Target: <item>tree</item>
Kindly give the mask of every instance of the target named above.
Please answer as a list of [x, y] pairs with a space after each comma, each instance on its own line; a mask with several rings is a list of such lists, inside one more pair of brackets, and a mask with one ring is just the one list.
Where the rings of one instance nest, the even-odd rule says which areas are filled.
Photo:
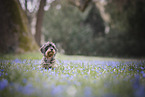
[[32, 51], [38, 49], [38, 47], [34, 39], [34, 38], [30, 32], [30, 28], [28, 26], [28, 21], [27, 17], [23, 11], [18, 0], [1, 0], [0, 3], [0, 22], [1, 20], [0, 27], [1, 27], [0, 32], [0, 49], [0, 53], [4, 53], [15, 52], [13, 53], [19, 52]]
[[69, 3], [77, 7], [83, 12], [84, 12], [86, 8], [87, 8], [89, 4], [92, 0], [68, 0]]
[[[44, 13], [45, 13], [44, 10], [45, 4], [46, 6], [46, 0], [26, 0], [22, 2], [21, 0], [21, 4], [23, 7], [23, 9], [27, 15], [29, 22], [29, 24], [31, 28], [31, 30], [35, 37], [35, 39], [38, 45], [41, 46], [41, 33], [42, 35], [41, 31], [43, 19]], [[48, 3], [54, 2], [50, 0], [47, 2], [48, 6], [50, 4]], [[31, 6], [29, 9], [28, 5], [28, 3], [30, 7]]]
[[144, 34], [145, 30], [144, 28], [145, 22], [144, 23], [145, 19], [145, 9], [144, 11], [145, 7], [145, 1], [143, 0], [122, 0], [124, 1], [120, 0], [108, 0], [108, 4], [106, 6], [106, 11], [110, 14], [111, 18], [111, 24], [110, 22], [111, 27], [118, 30], [123, 32], [128, 33], [128, 36], [133, 36], [131, 37], [138, 40], [143, 39], [145, 39], [144, 36], [145, 38], [145, 32]]
[[90, 10], [88, 15], [85, 21], [86, 24], [89, 24], [93, 31], [93, 35], [94, 37], [99, 36], [103, 36], [105, 33], [105, 25], [103, 20], [98, 9], [95, 4], [92, 4], [92, 6], [91, 10]]
[[36, 29], [35, 38], [38, 45], [41, 46], [41, 31], [43, 19], [44, 13], [44, 7], [46, 4], [46, 0], [41, 0], [40, 3], [39, 9], [37, 13], [36, 27]]

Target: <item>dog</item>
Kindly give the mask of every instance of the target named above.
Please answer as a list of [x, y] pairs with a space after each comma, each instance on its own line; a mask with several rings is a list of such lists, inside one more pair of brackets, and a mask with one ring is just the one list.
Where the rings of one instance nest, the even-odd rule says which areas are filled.
[[43, 55], [42, 62], [41, 63], [41, 67], [47, 69], [52, 68], [52, 69], [57, 67], [55, 60], [55, 57], [58, 50], [57, 49], [54, 43], [53, 42], [49, 42], [49, 41], [43, 45], [40, 49], [40, 50]]

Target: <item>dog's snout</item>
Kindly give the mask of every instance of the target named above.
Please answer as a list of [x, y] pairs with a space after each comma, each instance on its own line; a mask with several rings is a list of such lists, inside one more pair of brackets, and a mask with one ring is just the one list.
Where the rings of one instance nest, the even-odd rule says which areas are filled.
[[52, 51], [53, 51], [52, 47], [51, 50]]

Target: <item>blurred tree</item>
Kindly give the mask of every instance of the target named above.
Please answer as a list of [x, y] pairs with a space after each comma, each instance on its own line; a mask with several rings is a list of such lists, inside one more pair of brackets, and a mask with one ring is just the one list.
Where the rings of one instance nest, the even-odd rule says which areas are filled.
[[35, 39], [38, 45], [41, 46], [41, 31], [43, 19], [44, 13], [44, 7], [46, 4], [46, 0], [41, 0], [40, 3], [39, 8], [37, 14], [36, 27]]
[[1, 0], [0, 3], [0, 22], [1, 20], [0, 27], [1, 27], [0, 32], [0, 53], [18, 52], [32, 51], [38, 49], [38, 47], [36, 43], [34, 38], [30, 32], [30, 30], [27, 24], [28, 24], [28, 22], [27, 18], [22, 9], [18, 0]]
[[83, 12], [85, 11], [89, 4], [92, 0], [68, 0], [69, 3], [77, 7]]
[[110, 14], [111, 20], [110, 25], [112, 33], [113, 32], [118, 33], [118, 35], [122, 35], [124, 37], [120, 38], [120, 41], [124, 41], [124, 45], [125, 44], [122, 50], [128, 54], [129, 55], [137, 56], [141, 56], [145, 55], [144, 51], [145, 47], [145, 43], [144, 45], [145, 39], [145, 26], [144, 28], [145, 22], [145, 0], [107, 0], [106, 11], [107, 12]]
[[[19, 0], [21, 1], [21, 5], [23, 6], [23, 9], [26, 13], [29, 21], [29, 24], [31, 28], [31, 30], [35, 37], [35, 39], [38, 45], [41, 46], [41, 32], [43, 17], [45, 12], [44, 9], [46, 4], [47, 6], [48, 7], [51, 2], [53, 2], [53, 0], [51, 1], [52, 0], [27, 0], [23, 1]], [[29, 4], [29, 8], [28, 6]]]
[[94, 39], [96, 36], [100, 36], [105, 35], [105, 25], [103, 20], [98, 9], [94, 3], [92, 4], [92, 8], [91, 8], [87, 17], [85, 21], [86, 24], [89, 24], [92, 29], [94, 33], [93, 32]]
[[112, 28], [119, 30], [123, 32], [125, 32], [133, 38], [136, 39], [145, 39], [144, 36], [145, 38], [145, 27], [144, 29], [145, 21], [144, 23], [145, 19], [145, 0], [108, 0], [108, 4], [106, 6], [106, 11], [109, 12], [109, 13], [111, 17], [111, 22], [110, 24]]

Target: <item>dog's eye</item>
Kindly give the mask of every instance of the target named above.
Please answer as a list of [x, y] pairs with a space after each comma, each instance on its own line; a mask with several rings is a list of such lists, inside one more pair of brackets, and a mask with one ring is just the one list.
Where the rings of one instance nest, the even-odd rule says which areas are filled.
[[48, 46], [46, 46], [45, 49], [46, 52], [48, 50]]
[[56, 48], [54, 46], [51, 47]]

